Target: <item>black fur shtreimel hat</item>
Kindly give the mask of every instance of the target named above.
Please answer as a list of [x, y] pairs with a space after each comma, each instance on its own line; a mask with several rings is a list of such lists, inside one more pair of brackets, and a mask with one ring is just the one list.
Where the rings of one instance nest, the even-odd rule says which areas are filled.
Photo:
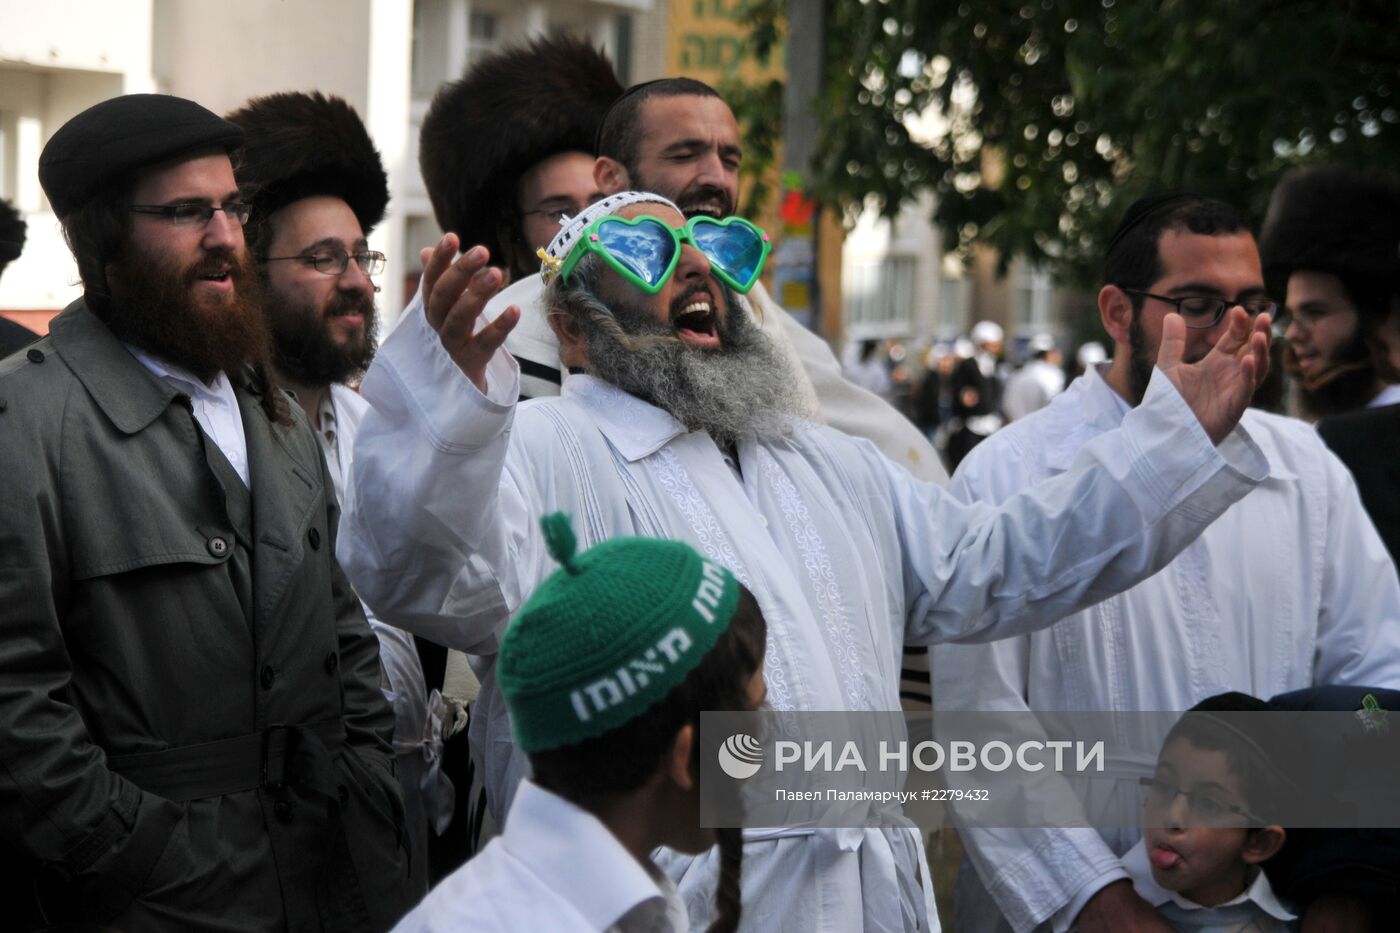
[[183, 154], [215, 149], [231, 152], [242, 144], [243, 130], [191, 100], [160, 94], [132, 94], [109, 99], [80, 112], [57, 130], [41, 152], [38, 171], [40, 183], [57, 217], [63, 219], [109, 185], [128, 179], [134, 171]]
[[500, 222], [515, 210], [516, 187], [521, 175], [533, 165], [555, 154], [574, 150], [592, 154], [594, 135], [610, 104], [624, 92], [607, 57], [581, 38], [542, 39], [487, 57], [469, 69], [461, 80], [443, 85], [434, 97], [420, 130], [419, 165], [437, 220], [444, 231], [457, 233], [464, 247], [483, 243], [496, 259], [502, 255], [496, 232]]
[[225, 116], [247, 133], [235, 171], [240, 185], [244, 186], [254, 209], [254, 223], [263, 222], [277, 209], [301, 198], [323, 195], [339, 197], [350, 206], [366, 236], [383, 219], [389, 200], [388, 179], [380, 156], [356, 110], [343, 99], [318, 93], [286, 92], [255, 98]]
[[1260, 249], [1266, 281], [1281, 297], [1289, 276], [1298, 269], [1335, 274], [1344, 281], [1371, 282], [1395, 294], [1400, 291], [1400, 181], [1391, 176], [1334, 165], [1291, 170], [1274, 190], [1261, 232]]

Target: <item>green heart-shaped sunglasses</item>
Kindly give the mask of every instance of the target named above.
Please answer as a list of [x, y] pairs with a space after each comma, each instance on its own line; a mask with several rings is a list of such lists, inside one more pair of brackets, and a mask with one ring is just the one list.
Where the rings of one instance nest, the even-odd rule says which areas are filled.
[[691, 218], [682, 228], [676, 229], [654, 217], [644, 216], [628, 219], [610, 215], [598, 219], [586, 228], [562, 265], [559, 275], [567, 282], [572, 271], [586, 254], [594, 253], [632, 284], [648, 294], [655, 295], [672, 276], [679, 260], [682, 243], [688, 242], [706, 256], [716, 277], [739, 293], [747, 293], [757, 281], [771, 248], [768, 234], [748, 221], [735, 216], [719, 220], [700, 215]]

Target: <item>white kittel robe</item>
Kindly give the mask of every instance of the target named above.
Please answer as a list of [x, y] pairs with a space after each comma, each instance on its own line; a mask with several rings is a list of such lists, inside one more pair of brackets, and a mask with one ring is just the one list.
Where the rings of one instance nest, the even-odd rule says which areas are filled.
[[[571, 514], [581, 549], [622, 534], [682, 539], [732, 570], [755, 594], [769, 626], [765, 672], [771, 705], [782, 710], [897, 710], [901, 648], [906, 643], [1002, 637], [1044, 626], [1152, 574], [1268, 473], [1267, 460], [1242, 429], [1215, 448], [1165, 376], [1156, 373], [1145, 404], [1083, 452], [1080, 469], [996, 508], [963, 504], [883, 457], [873, 445], [819, 425], [803, 424], [784, 440], [740, 443], [737, 475], [708, 435], [688, 432], [668, 414], [590, 376], [570, 376], [560, 397], [516, 404], [519, 370], [503, 350], [492, 359], [485, 396], [458, 370], [419, 311], [405, 315], [380, 351], [361, 388], [372, 407], [361, 428], [340, 537], [342, 562], [361, 595], [384, 620], [477, 656], [483, 685], [471, 736], [498, 820], [524, 770], [493, 675], [493, 656], [510, 617], [555, 567], [546, 552], [538, 519], [553, 510]], [[921, 843], [914, 830], [803, 830], [750, 834], [743, 871], [747, 917], [756, 929], [828, 930], [937, 928], [926, 870], [918, 879]], [[713, 852], [695, 859], [675, 857], [669, 865], [700, 929], [713, 896], [718, 861]]]

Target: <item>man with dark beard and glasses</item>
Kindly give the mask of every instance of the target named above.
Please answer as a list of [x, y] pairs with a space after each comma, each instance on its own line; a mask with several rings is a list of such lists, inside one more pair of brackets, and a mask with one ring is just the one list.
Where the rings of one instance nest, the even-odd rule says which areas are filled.
[[[246, 132], [235, 175], [249, 193], [253, 216], [246, 230], [249, 250], [259, 270], [267, 322], [272, 334], [272, 380], [293, 395], [312, 423], [327, 463], [338, 500], [343, 498], [358, 428], [369, 405], [346, 383], [358, 379], [372, 359], [376, 346], [375, 287], [370, 277], [382, 269], [383, 254], [369, 249], [368, 237], [384, 216], [389, 201], [388, 178], [361, 118], [345, 100], [316, 93], [281, 93], [253, 99], [226, 118]], [[411, 636], [366, 614], [378, 641], [385, 678], [383, 687], [395, 710], [394, 746], [410, 841], [410, 886], [417, 896], [427, 892], [429, 827], [452, 815], [452, 785], [439, 771], [444, 705], [435, 691], [431, 717], [423, 670]]]
[[[362, 386], [372, 406], [362, 427], [346, 507], [342, 555], [368, 604], [392, 623], [478, 656], [483, 686], [472, 723], [493, 809], [504, 815], [525, 768], [497, 689], [495, 655], [508, 621], [552, 569], [537, 523], [545, 512], [570, 512], [583, 546], [626, 535], [682, 539], [745, 583], [760, 605], [770, 632], [764, 668], [770, 703], [780, 710], [897, 710], [901, 647], [943, 640], [1003, 637], [1043, 626], [1149, 576], [1267, 473], [1269, 464], [1245, 433], [1232, 430], [1266, 365], [1266, 321], [1252, 329], [1243, 310], [1230, 315], [1229, 332], [1197, 365], [1183, 365], [1184, 330], [1178, 317], [1168, 320], [1157, 372], [1141, 409], [1087, 450], [1075, 470], [998, 509], [963, 506], [934, 484], [920, 482], [870, 444], [811, 421], [784, 356], [750, 320], [737, 297], [755, 285], [769, 250], [766, 234], [739, 218], [685, 217], [660, 195], [626, 191], [593, 204], [562, 229], [543, 260], [550, 319], [570, 370], [559, 397], [518, 403], [519, 369], [501, 346], [521, 311], [511, 307], [486, 324], [481, 311], [502, 280], [479, 247], [452, 261], [460, 244], [450, 234], [425, 256], [424, 311], [408, 315], [384, 343]], [[744, 910], [761, 928], [927, 930], [937, 924], [920, 836], [913, 829], [806, 830], [768, 832], [744, 845]], [[719, 868], [714, 855], [662, 854], [699, 930], [704, 928]]]
[[[1206, 697], [1233, 690], [1264, 697], [1319, 684], [1400, 685], [1400, 584], [1346, 469], [1304, 422], [1250, 409], [1240, 421], [1269, 459], [1269, 478], [1228, 510], [1163, 570], [1131, 589], [1068, 617], [1049, 629], [983, 645], [942, 645], [931, 652], [941, 710], [1184, 711]], [[950, 492], [966, 501], [996, 505], [1072, 469], [1077, 458], [1142, 409], [1168, 321], [1179, 314], [1186, 321], [1185, 360], [1202, 360], [1228, 336], [1229, 316], [1249, 312], [1261, 327], [1276, 307], [1267, 295], [1256, 241], [1234, 208], [1195, 194], [1171, 193], [1142, 199], [1130, 207], [1110, 242], [1097, 306], [1115, 348], [1111, 362], [1090, 369], [1045, 408], [1016, 421], [975, 448], [955, 473]], [[972, 865], [964, 864], [957, 906], [958, 930], [1039, 929], [1094, 931], [1167, 930], [1152, 908], [1135, 893], [1120, 858], [1139, 838], [1139, 830], [971, 829], [961, 835]], [[1112, 762], [1106, 772], [1074, 788], [1085, 803], [1085, 827], [1137, 827], [1140, 801], [1135, 777], [1126, 762]], [[1143, 761], [1154, 760], [1156, 739], [1143, 737]]]
[[0, 366], [0, 467], [9, 487], [0, 504], [0, 753], [0, 837], [8, 916], [18, 924], [97, 925], [126, 930], [383, 930], [405, 909], [401, 803], [390, 743], [393, 714], [381, 691], [377, 645], [334, 554], [338, 517], [331, 478], [306, 420], [266, 378], [269, 336], [242, 231], [250, 215], [229, 161], [244, 132], [193, 102], [165, 95], [128, 95], [90, 107], [60, 128], [40, 155], [40, 180], [77, 260], [85, 294], [52, 321], [50, 334]]

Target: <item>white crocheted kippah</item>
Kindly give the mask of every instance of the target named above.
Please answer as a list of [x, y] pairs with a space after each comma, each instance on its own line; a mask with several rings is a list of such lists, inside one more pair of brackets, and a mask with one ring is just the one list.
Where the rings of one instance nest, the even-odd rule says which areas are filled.
[[541, 277], [547, 283], [557, 274], [570, 252], [577, 243], [583, 231], [598, 218], [613, 214], [627, 206], [639, 203], [656, 203], [673, 208], [680, 214], [680, 210], [671, 200], [650, 192], [627, 191], [608, 196], [590, 205], [574, 217], [563, 219], [561, 228], [547, 248], [537, 251], [541, 261]]

